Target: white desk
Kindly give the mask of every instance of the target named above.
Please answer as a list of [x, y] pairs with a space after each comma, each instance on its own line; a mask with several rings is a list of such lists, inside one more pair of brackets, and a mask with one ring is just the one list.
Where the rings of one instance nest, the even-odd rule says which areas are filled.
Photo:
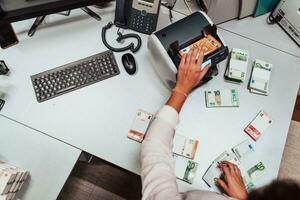
[[80, 155], [81, 151], [75, 148], [39, 133], [16, 122], [10, 120], [0, 115], [1, 132], [0, 130], [0, 159], [8, 162], [18, 167], [28, 170], [30, 174], [29, 178], [24, 186], [17, 196], [23, 200], [54, 200], [58, 195]]
[[[133, 121], [135, 113], [139, 108], [155, 113], [164, 103], [169, 95], [168, 91], [155, 73], [148, 58], [149, 54], [146, 47], [146, 35], [141, 35], [144, 42], [142, 48], [135, 56], [138, 66], [137, 75], [129, 76], [125, 71], [120, 61], [122, 53], [115, 54], [121, 71], [120, 75], [48, 101], [41, 103], [37, 103], [31, 83], [30, 76], [45, 70], [106, 50], [100, 38], [101, 27], [113, 18], [113, 12], [107, 11], [103, 16], [103, 21], [99, 23], [92, 19], [88, 18], [58, 26], [42, 29], [32, 38], [28, 39], [24, 34], [19, 36], [22, 42], [18, 45], [3, 52], [2, 56], [10, 66], [12, 70], [11, 76], [6, 80], [0, 80], [7, 90], [7, 103], [2, 112], [3, 114], [77, 147], [135, 173], [139, 173], [139, 158], [140, 144], [126, 138], [129, 129]], [[251, 52], [251, 60], [258, 58], [274, 63], [274, 70], [272, 75], [270, 96], [264, 97], [250, 94], [246, 88], [246, 84], [240, 86], [224, 83], [223, 78], [225, 62], [220, 65], [220, 74], [217, 78], [193, 92], [186, 103], [181, 114], [181, 123], [178, 131], [187, 135], [201, 139], [197, 159], [200, 164], [195, 183], [191, 185], [178, 181], [181, 191], [192, 189], [207, 188], [201, 177], [213, 159], [223, 151], [235, 145], [248, 137], [243, 132], [244, 127], [250, 122], [260, 109], [266, 110], [274, 119], [274, 124], [254, 146], [262, 157], [269, 169], [268, 174], [262, 179], [261, 184], [265, 183], [277, 177], [278, 172], [299, 83], [300, 65], [300, 59], [285, 53], [231, 33], [221, 30], [223, 36], [229, 47], [245, 48]], [[204, 90], [213, 88], [237, 88], [240, 92], [241, 107], [237, 109], [205, 109]], [[168, 23], [167, 11], [165, 15], [161, 15], [159, 28]], [[116, 37], [116, 29], [115, 27], [108, 36], [112, 42]], [[179, 18], [183, 16], [174, 13], [175, 17]]]
[[[0, 79], [0, 83], [7, 91], [7, 102], [1, 113], [17, 120], [90, 153], [131, 171], [138, 173], [139, 169], [139, 161], [138, 157], [140, 144], [126, 138], [127, 132], [130, 128], [137, 110], [141, 108], [154, 113], [163, 105], [169, 93], [155, 73], [148, 59], [148, 51], [146, 47], [147, 35], [141, 35], [143, 40], [143, 47], [135, 56], [138, 66], [137, 74], [133, 76], [128, 75], [124, 69], [121, 60], [122, 53], [115, 54], [121, 73], [120, 75], [49, 101], [42, 103], [37, 102], [32, 87], [30, 76], [45, 70], [107, 50], [101, 40], [101, 29], [108, 21], [113, 19], [113, 10], [106, 15], [102, 15], [103, 21], [99, 22], [91, 18], [86, 18], [60, 26], [39, 30], [33, 38], [29, 38], [24, 34], [19, 35], [20, 44], [3, 52], [2, 57], [11, 66], [11, 76], [6, 80]], [[115, 41], [117, 28], [112, 28], [107, 34], [111, 41]], [[164, 18], [160, 23], [168, 22], [169, 18]]]
[[270, 25], [266, 24], [266, 20], [269, 14], [266, 14], [259, 17], [254, 18], [250, 17], [240, 20], [233, 20], [219, 25], [220, 28], [224, 29], [229, 31], [243, 36], [279, 50], [290, 54], [295, 56], [300, 57], [300, 48], [278, 24]]
[[[278, 177], [277, 176], [293, 111], [297, 93], [300, 81], [299, 77], [300, 71], [300, 59], [244, 38], [226, 31], [221, 30], [222, 35], [230, 48], [235, 47], [249, 50], [251, 63], [256, 57], [274, 64], [271, 80], [271, 91], [269, 97], [255, 95], [248, 92], [246, 82], [241, 86], [224, 82], [223, 77], [225, 66], [224, 61], [220, 67], [220, 75], [215, 79], [195, 91], [189, 98], [185, 105], [181, 114], [181, 121], [178, 132], [199, 138], [200, 142], [199, 145], [197, 158], [200, 164], [200, 173], [197, 173], [196, 184], [192, 186], [185, 184], [179, 183], [183, 190], [191, 189], [197, 189], [198, 185], [203, 185], [201, 178], [205, 171], [209, 163], [226, 149], [229, 149], [244, 140], [250, 138], [242, 131], [261, 109], [266, 110], [274, 120], [274, 123], [263, 135], [256, 143], [251, 140], [255, 150], [262, 159], [268, 169], [267, 175], [260, 179], [257, 186], [263, 185]], [[236, 109], [225, 108], [217, 109], [206, 109], [205, 104], [204, 89], [235, 88], [239, 90], [240, 103], [240, 107]], [[247, 80], [249, 80], [251, 66], [248, 66]], [[288, 80], [285, 83], [281, 79]]]
[[[280, 26], [276, 24], [272, 25], [267, 25], [266, 20], [269, 15], [269, 13], [266, 14], [255, 18], [251, 17], [251, 16], [240, 20], [236, 19], [223, 23], [218, 25], [218, 27], [250, 39], [266, 45], [295, 56], [300, 57], [300, 48], [284, 31]], [[183, 0], [181, 1], [177, 1], [173, 10], [189, 16], [190, 13], [185, 4]], [[193, 13], [199, 9], [195, 1], [187, 1]]]

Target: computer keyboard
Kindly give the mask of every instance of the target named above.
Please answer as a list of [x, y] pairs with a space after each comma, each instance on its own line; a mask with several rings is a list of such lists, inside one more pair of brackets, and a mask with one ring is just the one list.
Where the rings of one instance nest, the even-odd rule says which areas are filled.
[[112, 51], [107, 51], [73, 62], [41, 73], [31, 76], [32, 82], [36, 96], [38, 102], [42, 102], [61, 95], [78, 89], [120, 74], [114, 55]]

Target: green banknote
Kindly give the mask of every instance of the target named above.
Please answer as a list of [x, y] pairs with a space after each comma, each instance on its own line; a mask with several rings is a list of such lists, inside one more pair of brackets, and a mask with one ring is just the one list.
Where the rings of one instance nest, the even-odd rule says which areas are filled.
[[248, 52], [244, 50], [234, 49], [233, 49], [231, 53], [231, 59], [243, 61], [247, 62], [248, 58]]
[[247, 171], [245, 175], [243, 175], [243, 180], [247, 190], [249, 190], [254, 186], [254, 182], [266, 173], [266, 168], [263, 162], [259, 162], [259, 163], [255, 165], [249, 169]]
[[193, 183], [194, 178], [195, 178], [198, 167], [198, 163], [192, 162], [194, 161], [189, 160], [187, 164], [187, 166], [184, 174], [183, 181], [185, 181], [191, 184]]

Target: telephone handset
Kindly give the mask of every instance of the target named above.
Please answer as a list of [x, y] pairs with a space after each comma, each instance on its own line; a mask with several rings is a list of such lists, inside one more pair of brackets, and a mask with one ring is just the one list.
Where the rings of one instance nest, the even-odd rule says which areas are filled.
[[156, 30], [157, 23], [159, 14], [159, 11], [161, 0], [116, 0], [115, 20], [114, 22], [116, 26], [123, 28], [129, 28], [136, 31], [148, 34], [150, 34]]

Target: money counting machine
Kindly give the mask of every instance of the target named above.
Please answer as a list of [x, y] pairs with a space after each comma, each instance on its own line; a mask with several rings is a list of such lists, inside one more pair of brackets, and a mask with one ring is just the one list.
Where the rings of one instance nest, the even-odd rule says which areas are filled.
[[211, 68], [203, 79], [199, 84], [199, 86], [202, 85], [210, 80], [218, 74], [217, 64], [226, 59], [228, 55], [228, 48], [225, 44], [222, 38], [219, 34], [216, 25], [214, 25], [210, 18], [203, 12], [199, 11], [192, 14], [150, 35], [148, 39], [148, 49], [150, 50], [151, 58], [154, 67], [157, 73], [166, 86], [171, 89], [175, 86], [177, 70], [181, 59], [179, 52], [180, 50], [185, 48], [208, 35], [209, 34], [219, 41], [221, 45], [217, 50], [208, 54], [204, 56], [204, 63], [211, 64]]

